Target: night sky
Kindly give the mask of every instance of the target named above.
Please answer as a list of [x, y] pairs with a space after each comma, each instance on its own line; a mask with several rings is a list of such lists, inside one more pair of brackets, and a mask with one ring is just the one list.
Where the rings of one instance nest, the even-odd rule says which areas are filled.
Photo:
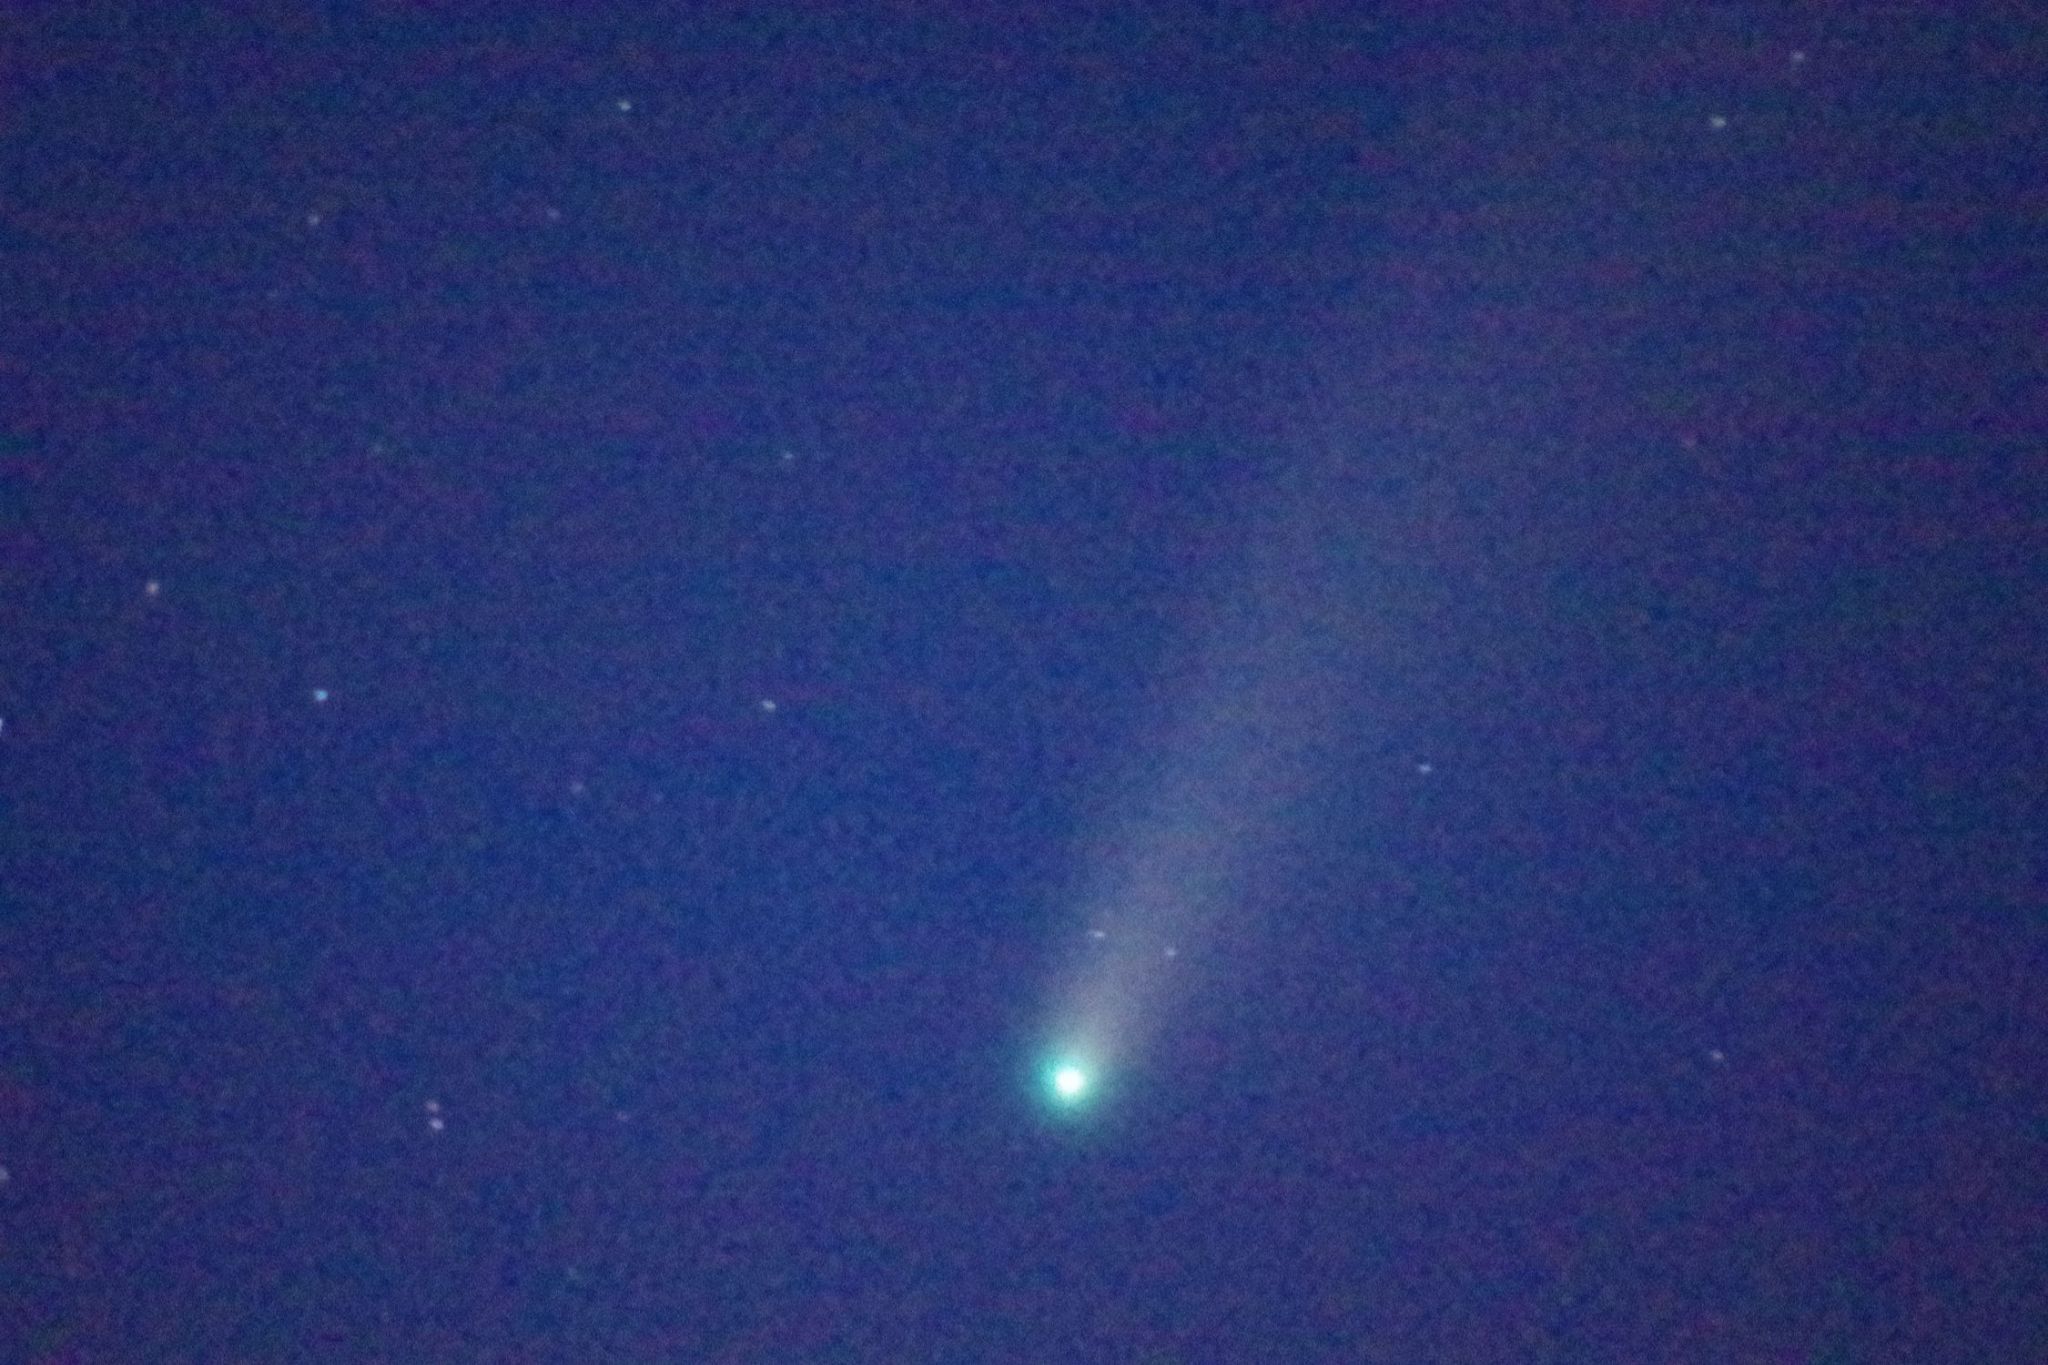
[[[1843, 1362], [2048, 1360], [2048, 172], [2048, 29], [2021, 5], [973, 5], [18, 5], [0, 23], [0, 1359], [11, 1361]], [[1071, 1109], [1040, 1084], [1073, 974], [1099, 929], [1082, 889], [1161, 808], [1182, 847], [1246, 864], [1208, 930], [1132, 985], [1145, 1045]], [[1255, 810], [1214, 795], [1284, 740], [1286, 782]]]

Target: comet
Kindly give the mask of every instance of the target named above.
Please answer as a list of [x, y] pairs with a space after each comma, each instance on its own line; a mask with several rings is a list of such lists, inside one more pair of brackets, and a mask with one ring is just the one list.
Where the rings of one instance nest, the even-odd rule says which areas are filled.
[[1073, 894], [1078, 922], [1043, 1025], [1041, 1071], [1046, 1101], [1062, 1111], [1079, 1110], [1108, 1095], [1110, 1078], [1139, 1063], [1196, 985], [1226, 975], [1230, 944], [1243, 942], [1248, 900], [1279, 865], [1275, 851], [1329, 766], [1323, 756], [1351, 723], [1365, 632], [1358, 607], [1356, 534], [1342, 517], [1342, 456], [1323, 454], [1291, 471], [1249, 521], [1232, 573], [1193, 601], [1187, 643], [1165, 665], [1164, 702], [1132, 747], [1129, 765], [1091, 814], [1089, 835], [1077, 851]]

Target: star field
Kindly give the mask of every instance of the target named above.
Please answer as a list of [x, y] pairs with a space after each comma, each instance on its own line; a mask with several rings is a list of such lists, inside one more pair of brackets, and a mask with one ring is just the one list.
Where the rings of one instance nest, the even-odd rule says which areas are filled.
[[[2042, 207], [2048, 32], [2016, 9], [1600, 5], [1554, 20], [1491, 7], [559, 7], [181, 8], [80, 2], [0, 23], [0, 1358], [11, 1360], [2034, 1360], [2043, 1354], [2044, 902]], [[1313, 704], [1296, 737], [1314, 770], [1202, 934], [1145, 936], [1085, 901], [1083, 882], [1173, 758], [1252, 772], [1273, 754], [1205, 668]], [[1114, 957], [1160, 981], [1145, 1055], [1111, 1063], [1047, 1029], [1063, 970]], [[1342, 593], [1216, 597], [1268, 551], [1255, 509], [1304, 474]], [[1240, 811], [1204, 808], [1160, 817], [1162, 845], [1227, 837]], [[1285, 649], [1203, 663], [1218, 623]]]

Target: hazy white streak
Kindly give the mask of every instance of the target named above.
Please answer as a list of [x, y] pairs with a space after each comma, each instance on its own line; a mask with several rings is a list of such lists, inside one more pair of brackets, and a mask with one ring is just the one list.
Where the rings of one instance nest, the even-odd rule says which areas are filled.
[[1242, 575], [1216, 602], [1164, 732], [1142, 755], [1104, 834], [1089, 854], [1077, 958], [1052, 1024], [1060, 1043], [1103, 1065], [1129, 1059], [1163, 1023], [1168, 994], [1203, 960], [1205, 947], [1244, 898], [1248, 880], [1268, 864], [1277, 838], [1313, 785], [1319, 748], [1344, 725], [1360, 631], [1349, 597], [1355, 585], [1349, 537], [1330, 494], [1330, 464], [1298, 471], [1299, 484], [1276, 497], [1255, 526]]

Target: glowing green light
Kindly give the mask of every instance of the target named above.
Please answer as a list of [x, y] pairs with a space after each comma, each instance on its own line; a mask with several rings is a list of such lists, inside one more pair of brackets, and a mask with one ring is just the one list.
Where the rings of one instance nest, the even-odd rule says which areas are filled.
[[1067, 1063], [1058, 1066], [1053, 1070], [1051, 1080], [1054, 1093], [1061, 1101], [1071, 1104], [1079, 1101], [1089, 1089], [1090, 1079], [1086, 1070], [1077, 1064]]

